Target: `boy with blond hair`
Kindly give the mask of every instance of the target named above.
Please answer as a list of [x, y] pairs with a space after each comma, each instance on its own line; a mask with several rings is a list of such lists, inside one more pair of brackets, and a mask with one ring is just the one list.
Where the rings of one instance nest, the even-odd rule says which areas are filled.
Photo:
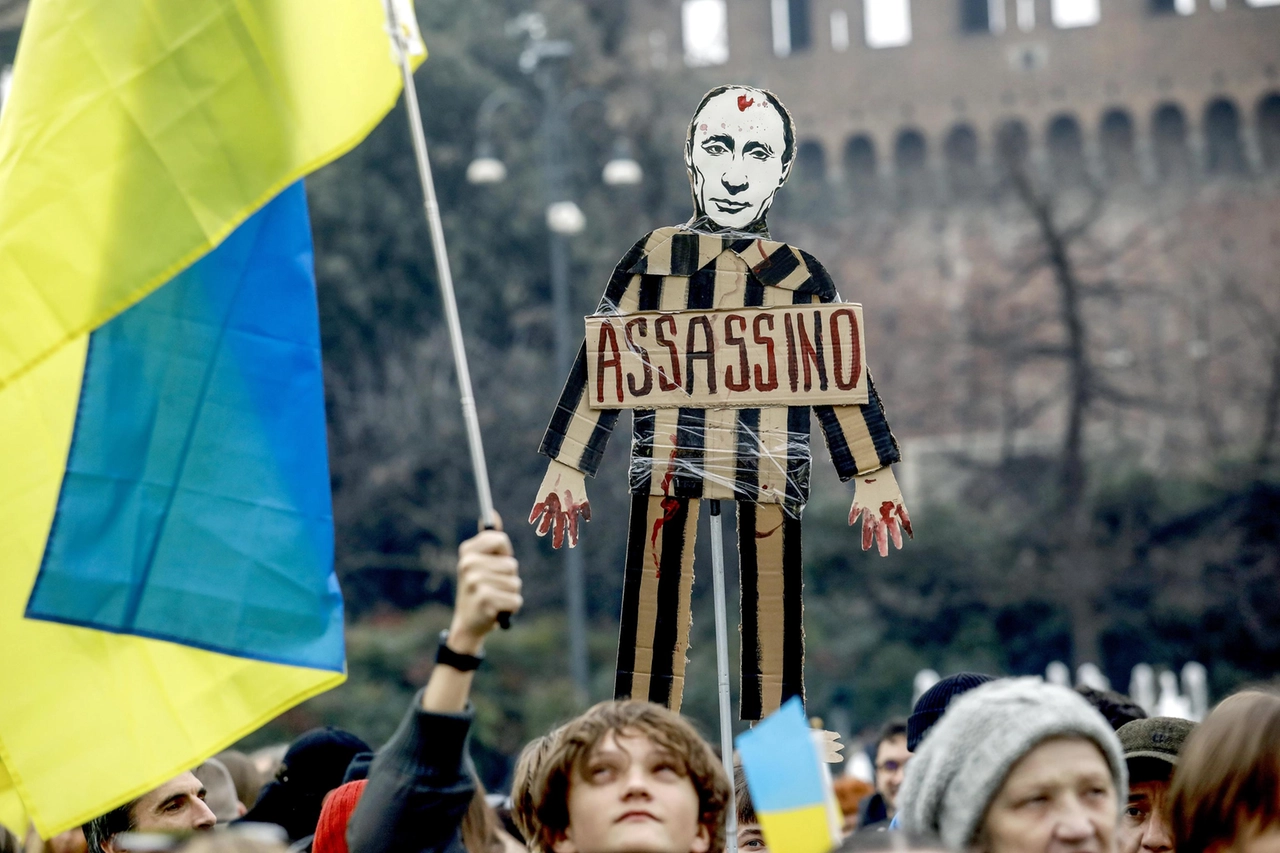
[[687, 721], [659, 705], [638, 701], [609, 701], [598, 704], [564, 726], [540, 762], [533, 788], [533, 815], [524, 817], [537, 831], [536, 847], [551, 853], [722, 853], [725, 843], [723, 820], [729, 794], [729, 782], [716, 755]]

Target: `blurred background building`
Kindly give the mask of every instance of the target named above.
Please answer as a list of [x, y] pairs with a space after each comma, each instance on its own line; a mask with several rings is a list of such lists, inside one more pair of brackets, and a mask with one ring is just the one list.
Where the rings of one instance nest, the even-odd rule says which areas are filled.
[[[1245, 348], [1255, 335], [1233, 315], [1257, 311], [1275, 280], [1247, 258], [1274, 257], [1280, 208], [1280, 4], [1267, 0], [633, 0], [628, 55], [652, 79], [707, 68], [717, 79], [763, 86], [778, 93], [794, 114], [799, 136], [794, 183], [780, 198], [774, 229], [818, 252], [851, 298], [866, 303], [886, 337], [871, 361], [894, 406], [921, 404], [907, 415], [907, 486], [917, 499], [955, 499], [973, 463], [1006, 462], [1021, 450], [1052, 454], [1075, 418], [1089, 452], [1120, 454], [1156, 470], [1194, 466], [1247, 435], [1269, 443], [1266, 395], [1240, 378], [1209, 377], [1210, 348]], [[1035, 264], [1062, 237], [1073, 281], [1062, 282], [1051, 260]], [[1049, 231], [1036, 227], [1036, 197], [1057, 215]], [[1071, 285], [1078, 315], [1062, 313], [1063, 283]], [[1078, 380], [1094, 385], [1072, 395], [1063, 384]], [[1267, 364], [1270, 343], [1255, 356]]]
[[1099, 179], [1154, 182], [1188, 169], [1201, 173], [1256, 173], [1280, 163], [1280, 5], [1270, 0], [895, 0], [631, 0], [637, 22], [633, 50], [655, 71], [672, 65], [678, 47], [686, 65], [715, 66], [723, 78], [769, 87], [783, 95], [801, 131], [801, 164], [811, 177], [848, 185], [854, 194], [886, 183], [960, 195], [1002, 156], [1019, 156], [1065, 180], [1082, 170]]

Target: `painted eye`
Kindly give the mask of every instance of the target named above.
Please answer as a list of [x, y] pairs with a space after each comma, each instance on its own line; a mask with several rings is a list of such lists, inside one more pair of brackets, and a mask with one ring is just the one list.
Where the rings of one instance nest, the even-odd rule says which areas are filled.
[[713, 156], [719, 156], [728, 153], [728, 149], [722, 144], [718, 142], [707, 142], [702, 147], [705, 152]]
[[758, 148], [753, 150], [748, 155], [759, 161], [768, 160], [771, 154], [763, 149]]

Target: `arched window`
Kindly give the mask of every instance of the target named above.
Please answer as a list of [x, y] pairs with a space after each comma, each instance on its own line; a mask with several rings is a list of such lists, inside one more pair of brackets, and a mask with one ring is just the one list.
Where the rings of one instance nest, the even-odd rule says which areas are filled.
[[1263, 97], [1259, 102], [1257, 108], [1257, 133], [1260, 151], [1265, 166], [1271, 170], [1280, 170], [1280, 91]]
[[794, 176], [800, 183], [819, 183], [825, 178], [826, 170], [825, 152], [820, 142], [810, 140], [800, 141], [797, 149]]
[[1135, 154], [1133, 120], [1127, 111], [1117, 108], [1105, 113], [1100, 124], [1099, 137], [1099, 144], [1103, 168], [1108, 179], [1118, 181], [1132, 181], [1139, 175]]
[[897, 171], [901, 174], [914, 174], [925, 169], [926, 162], [926, 143], [923, 134], [913, 129], [903, 130], [898, 136], [895, 145], [895, 164]]
[[1153, 114], [1151, 125], [1152, 150], [1158, 175], [1162, 178], [1184, 176], [1190, 172], [1190, 159], [1187, 143], [1187, 122], [1182, 110], [1177, 104], [1167, 103], [1156, 108]]
[[927, 170], [927, 155], [925, 138], [921, 132], [915, 129], [907, 129], [900, 132], [897, 137], [894, 150], [894, 161], [900, 189], [907, 198], [920, 198], [927, 194], [928, 189]]
[[1025, 168], [1030, 148], [1030, 136], [1024, 123], [1016, 119], [1010, 119], [1001, 124], [996, 130], [995, 139], [995, 151], [998, 164], [1006, 171]]
[[969, 124], [958, 124], [950, 130], [944, 142], [944, 154], [949, 182], [953, 193], [961, 196], [971, 194], [979, 188], [980, 184], [978, 165], [978, 142], [976, 132]]
[[1083, 182], [1086, 176], [1082, 133], [1078, 122], [1073, 115], [1063, 114], [1051, 119], [1046, 131], [1046, 147], [1054, 177], [1060, 184], [1067, 185]]
[[868, 135], [858, 135], [849, 139], [845, 147], [844, 158], [844, 169], [846, 180], [855, 193], [864, 193], [872, 191], [876, 187], [877, 169], [877, 159], [873, 140]]
[[1206, 171], [1212, 174], [1242, 174], [1247, 172], [1247, 162], [1241, 141], [1239, 112], [1234, 103], [1226, 99], [1217, 99], [1208, 105], [1204, 113], [1205, 165]]

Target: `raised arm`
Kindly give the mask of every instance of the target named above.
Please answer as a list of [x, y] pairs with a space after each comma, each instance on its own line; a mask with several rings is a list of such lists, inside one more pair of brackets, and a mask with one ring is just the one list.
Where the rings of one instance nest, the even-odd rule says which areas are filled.
[[[467, 746], [472, 715], [468, 704], [473, 672], [466, 669], [465, 658], [452, 658], [462, 669], [444, 662], [435, 664], [425, 688], [418, 694], [394, 736], [378, 752], [371, 764], [367, 786], [349, 823], [347, 835], [350, 853], [441, 853], [462, 848], [458, 828], [475, 794], [475, 776]], [[481, 656], [485, 637], [494, 629], [499, 611], [517, 612], [522, 604], [517, 566], [508, 537], [500, 531], [485, 531], [459, 546], [457, 593], [453, 618], [444, 643], [448, 650], [458, 655]]]

